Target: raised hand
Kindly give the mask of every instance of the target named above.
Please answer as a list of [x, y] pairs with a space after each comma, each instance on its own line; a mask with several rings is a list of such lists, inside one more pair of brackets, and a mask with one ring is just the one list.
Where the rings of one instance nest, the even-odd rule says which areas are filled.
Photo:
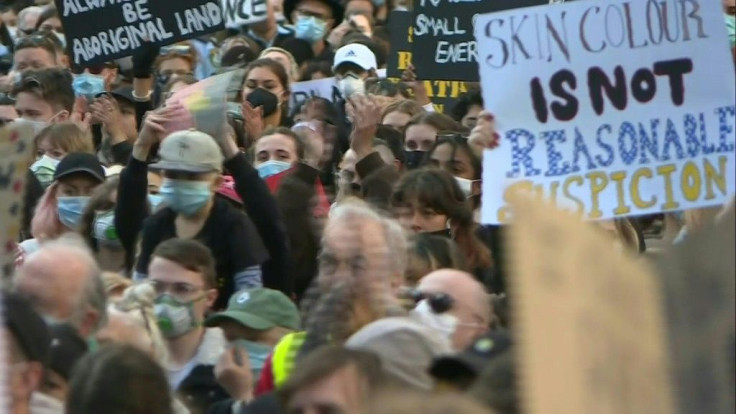
[[476, 154], [482, 157], [483, 151], [487, 149], [493, 149], [499, 146], [500, 140], [500, 136], [495, 130], [495, 123], [493, 115], [483, 110], [478, 116], [478, 120], [476, 126], [472, 130], [468, 139], [469, 144]]
[[402, 81], [408, 85], [413, 90], [414, 94], [414, 99], [419, 105], [424, 106], [431, 103], [428, 96], [423, 80], [417, 80], [415, 72], [415, 67], [410, 64], [407, 69], [403, 72], [401, 77]]
[[258, 139], [265, 129], [265, 123], [263, 115], [263, 107], [260, 106], [255, 108], [246, 100], [244, 100], [241, 106], [244, 119], [244, 130], [250, 142], [254, 142]]
[[215, 377], [220, 385], [225, 389], [232, 398], [242, 401], [248, 401], [252, 398], [254, 385], [254, 381], [247, 351], [241, 347], [235, 346], [230, 346], [223, 354], [218, 361], [214, 369]]
[[350, 98], [346, 108], [353, 121], [353, 131], [351, 135], [351, 148], [355, 151], [359, 158], [365, 157], [373, 151], [372, 143], [379, 124], [381, 120], [381, 107], [372, 96], [357, 94]]

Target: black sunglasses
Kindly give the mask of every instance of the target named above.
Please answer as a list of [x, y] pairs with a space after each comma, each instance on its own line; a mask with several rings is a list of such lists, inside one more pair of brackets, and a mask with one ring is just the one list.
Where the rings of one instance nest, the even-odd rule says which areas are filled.
[[98, 65], [90, 66], [85, 66], [87, 67], [77, 65], [73, 65], [71, 69], [72, 73], [76, 75], [84, 73], [85, 69], [89, 71], [90, 74], [97, 75], [101, 74], [105, 69], [112, 69], [118, 66], [114, 63], [110, 62], [106, 62]]
[[61, 46], [60, 44], [53, 34], [49, 34], [47, 31], [38, 33], [23, 37], [17, 39], [14, 45], [16, 49], [23, 48], [33, 47], [37, 47], [45, 45], [53, 47], [55, 49]]
[[445, 293], [425, 293], [418, 290], [411, 290], [406, 293], [409, 299], [413, 300], [415, 304], [419, 303], [422, 300], [426, 300], [428, 304], [434, 313], [439, 314], [447, 312], [453, 307], [454, 299], [449, 295]]

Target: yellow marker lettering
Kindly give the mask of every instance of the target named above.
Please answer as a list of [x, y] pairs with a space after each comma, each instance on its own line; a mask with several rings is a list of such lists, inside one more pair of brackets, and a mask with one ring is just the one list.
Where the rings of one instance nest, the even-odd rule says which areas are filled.
[[448, 81], [435, 81], [435, 85], [436, 83], [438, 87], [437, 93], [436, 91], [436, 96], [442, 98], [446, 98], [447, 96], [448, 83], [451, 83]]
[[442, 113], [444, 113], [444, 104], [434, 104], [433, 102], [434, 109], [435, 107], [435, 112]]
[[636, 170], [632, 176], [630, 187], [630, 193], [632, 201], [636, 207], [640, 209], [644, 209], [652, 207], [657, 202], [656, 197], [653, 196], [648, 202], [643, 200], [640, 195], [640, 180], [642, 177], [651, 178], [653, 177], [652, 171], [648, 168], [641, 168]]
[[674, 200], [673, 193], [672, 179], [671, 176], [674, 171], [676, 171], [676, 166], [672, 164], [657, 167], [657, 173], [665, 178], [665, 182], [666, 202], [660, 207], [664, 210], [673, 210], [678, 208], [679, 204]]
[[408, 43], [413, 43], [413, 27], [411, 26], [409, 27], [408, 36]]
[[584, 175], [590, 180], [591, 198], [591, 209], [588, 217], [592, 219], [599, 218], [603, 214], [599, 206], [599, 194], [607, 187], [609, 180], [605, 173], [596, 171]]
[[627, 176], [626, 171], [618, 171], [610, 174], [610, 178], [616, 182], [617, 198], [618, 204], [615, 210], [613, 214], [620, 215], [626, 214], [630, 212], [630, 207], [626, 205], [626, 200], [624, 188], [624, 181]]
[[425, 80], [424, 83], [428, 98], [431, 98], [435, 96], [434, 92], [434, 88], [433, 81]]
[[576, 175], [574, 176], [570, 176], [564, 181], [563, 186], [563, 193], [566, 198], [574, 202], [577, 206], [576, 214], [581, 215], [585, 212], [585, 205], [582, 200], [581, 200], [570, 193], [569, 188], [571, 183], [575, 182], [577, 186], [582, 186], [584, 182], [582, 176]]
[[720, 156], [718, 159], [719, 167], [717, 172], [713, 166], [706, 158], [704, 162], [706, 189], [706, 195], [705, 199], [708, 200], [715, 198], [716, 196], [713, 190], [713, 184], [715, 183], [722, 195], [727, 195], [726, 186], [726, 172], [727, 156]]
[[399, 51], [401, 52], [398, 52], [398, 69], [400, 70], [404, 70], [408, 68], [411, 63], [412, 57], [412, 52], [403, 51]]
[[512, 217], [512, 210], [509, 205], [514, 195], [522, 193], [527, 193], [533, 191], [533, 183], [529, 180], [522, 180], [512, 184], [505, 189], [503, 194], [504, 206], [499, 209], [497, 215], [498, 221], [501, 223], [508, 223]]
[[681, 187], [684, 197], [689, 201], [696, 201], [699, 197], [701, 190], [702, 181], [698, 167], [692, 162], [687, 162], [684, 167], [681, 176]]

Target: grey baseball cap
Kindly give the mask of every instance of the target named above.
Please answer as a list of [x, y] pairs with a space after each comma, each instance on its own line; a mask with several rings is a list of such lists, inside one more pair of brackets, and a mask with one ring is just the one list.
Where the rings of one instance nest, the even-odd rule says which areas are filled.
[[153, 168], [163, 170], [183, 171], [196, 173], [221, 172], [224, 158], [218, 145], [213, 137], [203, 132], [193, 129], [178, 131], [171, 134], [164, 139], [159, 150], [160, 161], [149, 166]]

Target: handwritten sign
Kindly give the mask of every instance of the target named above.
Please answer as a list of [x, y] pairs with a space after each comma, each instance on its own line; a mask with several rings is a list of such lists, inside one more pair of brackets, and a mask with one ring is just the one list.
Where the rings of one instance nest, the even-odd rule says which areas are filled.
[[54, 0], [60, 13], [67, 40], [68, 53], [78, 65], [87, 65], [104, 62], [130, 55], [147, 40], [161, 46], [224, 29], [223, 13], [218, 0], [145, 0], [108, 2], [75, 0]]
[[734, 257], [736, 249], [736, 216], [732, 205], [720, 221], [697, 232], [691, 232], [682, 244], [676, 245], [658, 261], [660, 279], [665, 300], [669, 338], [668, 345], [673, 363], [673, 371], [679, 413], [733, 413], [736, 409], [734, 394], [734, 351], [736, 336], [736, 271]]
[[710, 206], [723, 203], [735, 191], [734, 134], [736, 87], [733, 76], [734, 68], [719, 3], [707, 1], [618, 2], [581, 1], [482, 15], [476, 21], [483, 94], [487, 109], [495, 115], [502, 138], [500, 147], [484, 156], [483, 223], [500, 223], [509, 219], [507, 200], [513, 191], [535, 191], [591, 220]]
[[548, 3], [548, 0], [495, 0], [491, 1], [475, 0], [466, 1], [452, 0], [414, 0], [414, 13], [413, 34], [414, 50], [421, 51], [414, 58], [418, 79], [462, 80], [472, 82], [478, 82], [478, 46], [474, 36], [473, 25], [477, 14], [537, 5]]
[[260, 22], [267, 19], [267, 0], [221, 0], [223, 12], [226, 20], [226, 27], [236, 29], [240, 28], [241, 26]]
[[[412, 30], [413, 13], [404, 11], [393, 11], [390, 16], [390, 23], [391, 49], [389, 54], [386, 73], [390, 80], [399, 82], [403, 71], [407, 69], [412, 62]], [[424, 80], [423, 82], [429, 98], [437, 112], [443, 113], [447, 112], [454, 106], [461, 95], [468, 91], [468, 84], [463, 81]]]
[[[666, 334], [661, 299], [656, 277], [643, 262], [616, 252], [606, 231], [583, 222], [570, 213], [557, 210], [552, 205], [531, 197], [518, 195], [513, 198], [516, 216], [510, 230], [511, 262], [514, 278], [509, 282], [518, 336], [520, 379], [525, 413], [538, 414], [555, 413], [578, 414], [603, 413], [673, 414], [672, 388], [669, 372]], [[549, 246], [564, 246], [563, 250]]]
[[16, 243], [20, 234], [21, 217], [23, 209], [23, 193], [31, 146], [34, 135], [32, 128], [25, 126], [11, 125], [0, 130], [0, 247], [0, 270], [1, 274], [0, 287], [7, 286], [13, 273], [16, 248]]
[[[333, 77], [308, 81], [298, 82], [291, 85], [290, 109], [294, 110], [305, 101], [312, 97], [319, 97], [324, 98], [332, 102], [337, 102], [343, 99], [340, 91], [337, 85], [337, 80]], [[386, 69], [379, 69], [376, 73], [379, 78], [384, 78], [386, 74]]]

